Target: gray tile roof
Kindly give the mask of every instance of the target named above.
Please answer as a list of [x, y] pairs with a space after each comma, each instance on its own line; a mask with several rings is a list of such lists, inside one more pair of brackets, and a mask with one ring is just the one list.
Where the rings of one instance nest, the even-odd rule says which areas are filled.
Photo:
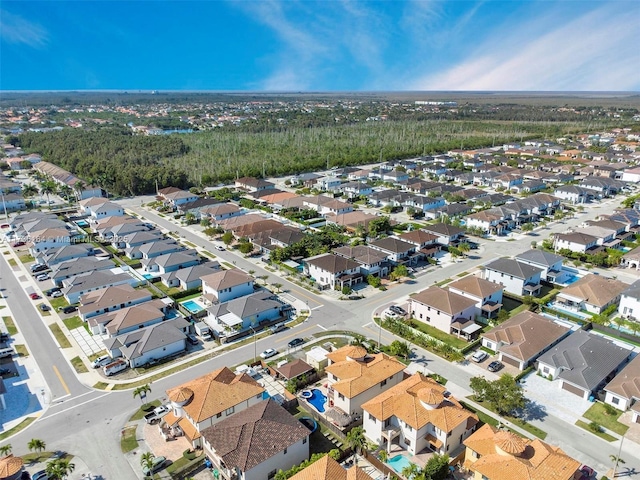
[[531, 249], [519, 254], [515, 258], [516, 260], [520, 259], [524, 260], [548, 267], [553, 265], [560, 261], [564, 260], [562, 256], [542, 250], [538, 249]]
[[640, 299], [640, 280], [636, 280], [636, 281], [627, 287], [621, 294], [627, 297], [638, 299]]
[[539, 362], [558, 368], [563, 368], [558, 377], [592, 392], [610, 373], [617, 369], [629, 356], [631, 351], [621, 347], [609, 340], [600, 336], [589, 333], [583, 330], [578, 330], [563, 340], [557, 345], [539, 357]]
[[510, 258], [498, 258], [485, 266], [485, 268], [517, 277], [525, 280], [541, 272], [541, 269], [522, 263]]
[[201, 434], [223, 460], [226, 466], [231, 469], [238, 468], [243, 472], [248, 471], [289, 447], [301, 441], [309, 436], [309, 430], [272, 399], [268, 399], [244, 410], [239, 414], [235, 414], [214, 425], [203, 430]]

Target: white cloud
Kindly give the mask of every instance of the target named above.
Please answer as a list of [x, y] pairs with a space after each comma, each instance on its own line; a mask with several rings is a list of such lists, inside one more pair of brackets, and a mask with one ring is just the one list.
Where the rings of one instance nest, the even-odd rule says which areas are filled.
[[43, 48], [48, 42], [48, 32], [42, 26], [25, 19], [21, 16], [12, 14], [4, 10], [0, 11], [0, 38], [7, 43], [18, 44], [24, 44], [34, 48]]
[[555, 19], [556, 28], [549, 27], [550, 15], [517, 25], [512, 25], [510, 29], [500, 28], [460, 63], [443, 72], [424, 75], [418, 80], [407, 85], [407, 89], [429, 90], [635, 90], [640, 88], [639, 57], [640, 33], [638, 26], [638, 4], [630, 2], [612, 2], [601, 8], [581, 15], [569, 22], [563, 22], [561, 17]]

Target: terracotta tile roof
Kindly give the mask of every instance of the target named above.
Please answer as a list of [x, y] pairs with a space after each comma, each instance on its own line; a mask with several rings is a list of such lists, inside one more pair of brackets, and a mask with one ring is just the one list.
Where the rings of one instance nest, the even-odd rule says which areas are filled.
[[492, 480], [511, 480], [515, 479], [538, 480], [572, 480], [581, 463], [570, 457], [560, 449], [547, 444], [538, 439], [530, 440], [516, 438], [515, 434], [498, 430], [490, 425], [486, 424], [464, 441], [465, 446], [480, 455], [480, 459], [473, 461], [468, 455], [464, 465], [472, 471]]
[[600, 307], [606, 305], [620, 295], [629, 285], [616, 279], [608, 278], [600, 275], [588, 274], [566, 288], [558, 295], [563, 296], [567, 295], [582, 299], [588, 304]]
[[321, 458], [293, 476], [288, 480], [371, 480], [371, 477], [363, 470], [359, 467], [353, 467], [345, 470], [337, 461], [327, 455]]
[[324, 369], [325, 371], [332, 374], [338, 379], [332, 386], [334, 389], [348, 398], [353, 398], [386, 379], [404, 370], [405, 366], [395, 358], [381, 352], [380, 354], [368, 355], [361, 361], [353, 360], [346, 360], [341, 362], [333, 363]]
[[11, 454], [10, 454], [0, 459], [0, 478], [10, 478], [21, 470], [24, 462], [21, 457], [15, 457]]
[[404, 241], [420, 245], [436, 241], [438, 237], [436, 235], [426, 232], [423, 230], [418, 229], [410, 232], [406, 232], [400, 235], [399, 234], [399, 238]]
[[184, 394], [184, 388], [190, 389], [193, 393], [191, 400], [182, 408], [194, 422], [199, 423], [240, 403], [261, 394], [265, 390], [256, 381], [246, 374], [235, 375], [228, 367], [224, 367], [167, 391], [168, 397], [173, 400]]
[[475, 296], [482, 299], [504, 289], [500, 284], [473, 275], [468, 276], [447, 285], [449, 289], [453, 288]]
[[308, 364], [301, 359], [297, 359], [287, 363], [276, 369], [276, 371], [286, 379], [294, 378], [311, 371], [314, 368]]
[[529, 311], [523, 311], [497, 326], [481, 336], [500, 344], [497, 350], [522, 361], [527, 361], [567, 334], [569, 329], [545, 317]]
[[201, 433], [205, 440], [222, 459], [227, 467], [231, 469], [238, 468], [243, 472], [248, 471], [310, 435], [309, 430], [294, 417], [272, 399], [268, 399], [244, 410], [239, 414], [235, 414], [216, 424], [203, 430]]
[[364, 347], [356, 345], [345, 345], [345, 346], [327, 354], [326, 357], [333, 363], [345, 361], [347, 357], [353, 359], [362, 358], [367, 354], [367, 350]]
[[450, 315], [454, 315], [459, 313], [476, 304], [476, 300], [471, 299], [436, 286], [432, 286], [411, 297], [411, 300], [436, 309]]
[[201, 277], [202, 282], [212, 289], [219, 292], [219, 291], [253, 281], [253, 277], [237, 269], [232, 269], [228, 270], [223, 270]]
[[[441, 430], [449, 432], [462, 423], [468, 424], [468, 429], [478, 421], [477, 416], [463, 408], [456, 399], [450, 396], [445, 399], [444, 394], [445, 388], [433, 380], [419, 373], [417, 373], [362, 405], [363, 410], [371, 414], [379, 420], [385, 420], [394, 416], [408, 424], [417, 430], [428, 424], [432, 424]], [[434, 408], [427, 408], [425, 403]]]

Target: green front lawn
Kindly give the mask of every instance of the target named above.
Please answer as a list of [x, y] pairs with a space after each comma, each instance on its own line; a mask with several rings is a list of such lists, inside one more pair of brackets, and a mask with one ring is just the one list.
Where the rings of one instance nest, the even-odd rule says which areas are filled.
[[88, 369], [82, 360], [79, 356], [77, 356], [71, 359], [71, 363], [73, 367], [76, 371], [78, 373], [86, 373], [89, 371]]
[[465, 340], [446, 333], [436, 328], [415, 319], [411, 319], [408, 323], [410, 326], [456, 349], [461, 349], [468, 345], [468, 342]]
[[75, 316], [62, 320], [65, 325], [70, 331], [77, 328], [83, 327], [85, 323], [81, 320], [79, 316]]
[[64, 307], [70, 305], [64, 297], [59, 297], [57, 298], [51, 298], [50, 301], [51, 306], [57, 311], [60, 307]]
[[[505, 415], [501, 416], [515, 425], [537, 437], [543, 440], [546, 438], [547, 434], [546, 432], [527, 422], [519, 418], [514, 417]], [[487, 409], [495, 413], [496, 413], [494, 409], [490, 403], [472, 398], [475, 402]]]
[[14, 348], [19, 357], [24, 357], [29, 356], [29, 353], [25, 345], [19, 344], [14, 344]]
[[150, 412], [150, 410], [161, 405], [160, 400], [154, 400], [154, 401], [143, 404], [129, 419], [130, 422], [141, 420], [146, 414]]
[[121, 439], [121, 450], [124, 454], [134, 450], [138, 447], [138, 443], [136, 433], [136, 427], [126, 427], [123, 431]]
[[609, 415], [603, 403], [599, 402], [595, 402], [583, 415], [584, 418], [597, 423], [610, 430], [620, 435], [624, 435], [627, 431], [629, 427], [617, 421], [622, 414], [622, 411], [615, 409], [615, 413], [613, 415]]
[[19, 256], [20, 261], [24, 264], [25, 263], [29, 263], [35, 260], [33, 256], [29, 254], [25, 254]]

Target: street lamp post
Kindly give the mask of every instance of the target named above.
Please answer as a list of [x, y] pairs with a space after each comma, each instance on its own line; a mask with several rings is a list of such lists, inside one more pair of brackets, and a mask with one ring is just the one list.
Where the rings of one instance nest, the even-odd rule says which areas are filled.
[[254, 343], [254, 364], [257, 360], [257, 333], [253, 326], [249, 326], [253, 333]]
[[613, 471], [612, 478], [615, 478], [617, 474], [617, 470], [619, 463], [625, 463], [625, 461], [620, 458], [621, 450], [622, 450], [622, 446], [625, 436], [623, 435], [620, 442], [618, 453], [614, 458], [614, 466]]

